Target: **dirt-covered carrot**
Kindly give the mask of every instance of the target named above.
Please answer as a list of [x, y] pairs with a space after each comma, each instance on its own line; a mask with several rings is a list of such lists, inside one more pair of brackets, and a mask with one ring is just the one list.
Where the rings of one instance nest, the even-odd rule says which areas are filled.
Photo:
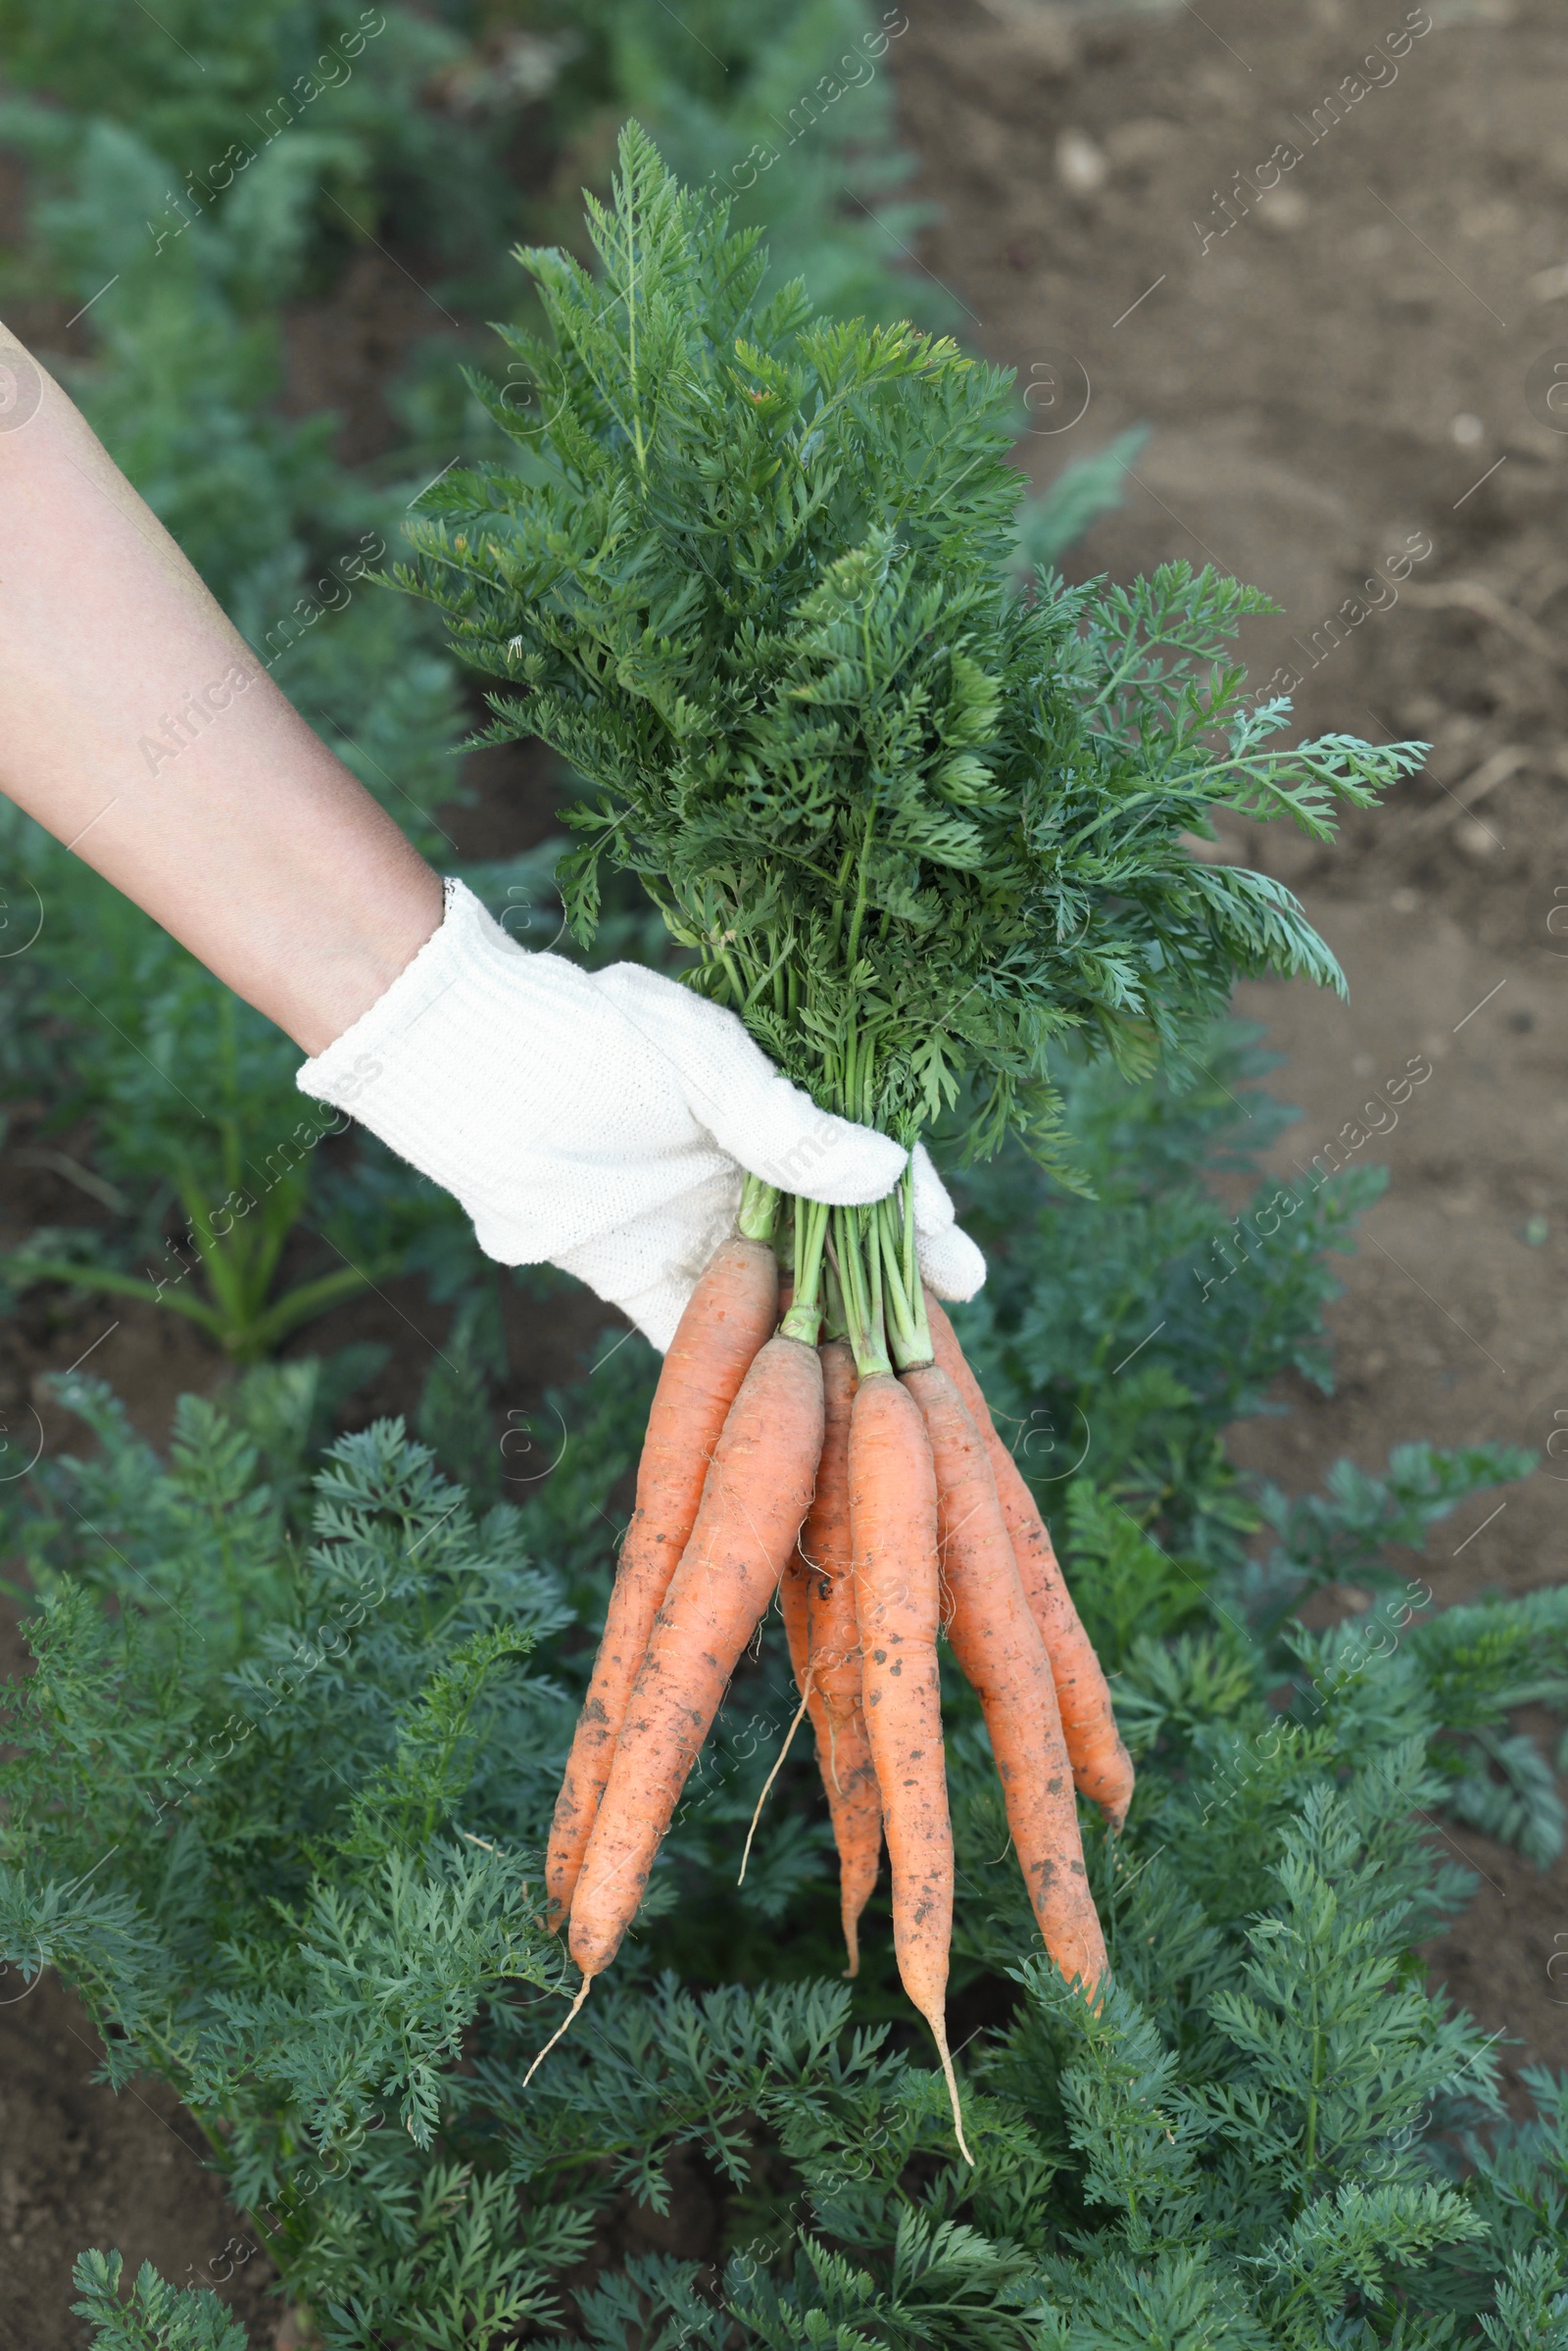
[[881, 1844], [882, 1805], [865, 1724], [860, 1646], [854, 1581], [849, 1490], [849, 1432], [856, 1378], [852, 1350], [841, 1340], [822, 1347], [824, 1436], [814, 1497], [781, 1587], [781, 1603], [797, 1684], [806, 1695], [840, 1862], [841, 1911], [851, 1978], [858, 1972], [858, 1921], [876, 1882]]
[[810, 1502], [823, 1433], [822, 1377], [816, 1347], [780, 1334], [760, 1348], [746, 1375], [715, 1448], [692, 1534], [657, 1616], [626, 1711], [572, 1899], [567, 1946], [586, 1980], [609, 1965], [640, 1903], [655, 1857], [735, 1665], [773, 1595]]
[[724, 1244], [698, 1282], [668, 1348], [652, 1406], [638, 1473], [634, 1511], [623, 1542], [604, 1632], [552, 1822], [545, 1873], [550, 1924], [564, 1926], [632, 1688], [645, 1656], [654, 1619], [693, 1531], [710, 1460], [745, 1376], [775, 1325], [778, 1294], [777, 1262], [769, 1242], [737, 1236]]
[[1061, 1723], [1076, 1785], [1119, 1828], [1125, 1819], [1134, 1787], [1134, 1767], [1116, 1726], [1105, 1676], [1069, 1593], [1037, 1503], [1014, 1459], [996, 1433], [988, 1405], [942, 1306], [927, 1290], [925, 1302], [936, 1362], [948, 1373], [985, 1441], [1025, 1596], [1042, 1635], [1052, 1667]]
[[923, 1416], [935, 1465], [944, 1622], [957, 1663], [979, 1697], [1003, 1788], [1010, 1834], [1046, 1946], [1064, 1976], [1096, 1988], [1106, 1965], [1103, 1938], [1086, 1875], [1070, 1769], [1046, 1647], [1024, 1594], [983, 1438], [950, 1375], [934, 1363], [901, 1375]]
[[933, 2032], [951, 2097], [958, 2145], [969, 2161], [946, 2030], [946, 1997], [954, 1889], [954, 1855], [946, 1783], [937, 1645], [939, 1623], [936, 1489], [931, 1449], [918, 1405], [898, 1380], [888, 1371], [861, 1374], [852, 1409], [849, 1455], [852, 1528], [866, 1723], [880, 1789], [891, 1873], [896, 1953], [905, 1989]]

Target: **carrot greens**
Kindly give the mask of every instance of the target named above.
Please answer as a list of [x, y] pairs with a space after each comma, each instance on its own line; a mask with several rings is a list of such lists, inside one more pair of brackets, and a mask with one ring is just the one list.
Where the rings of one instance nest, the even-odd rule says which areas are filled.
[[1318, 839], [1419, 764], [1419, 747], [1334, 736], [1284, 749], [1285, 699], [1248, 704], [1233, 646], [1242, 618], [1273, 609], [1261, 592], [1177, 563], [1127, 588], [1036, 573], [1020, 593], [1005, 578], [1025, 477], [1009, 463], [1009, 375], [913, 328], [817, 318], [798, 282], [761, 298], [765, 254], [756, 231], [730, 231], [724, 205], [680, 187], [635, 123], [623, 132], [612, 207], [588, 202], [598, 277], [557, 250], [522, 251], [551, 333], [500, 332], [533, 393], [521, 421], [515, 399], [473, 379], [518, 460], [450, 472], [424, 496], [401, 583], [441, 607], [462, 655], [496, 679], [487, 742], [538, 735], [580, 770], [596, 796], [564, 816], [582, 835], [559, 874], [575, 935], [593, 937], [605, 864], [634, 872], [693, 959], [689, 984], [737, 1010], [765, 1052], [819, 1102], [908, 1142], [961, 1101], [971, 1154], [984, 1157], [1013, 1131], [1058, 1171], [1072, 1165], [1048, 1054], [1067, 1037], [1140, 1075], [1223, 1004], [1237, 975], [1300, 974], [1343, 989], [1335, 959], [1278, 880], [1189, 854], [1218, 808], [1292, 819]]

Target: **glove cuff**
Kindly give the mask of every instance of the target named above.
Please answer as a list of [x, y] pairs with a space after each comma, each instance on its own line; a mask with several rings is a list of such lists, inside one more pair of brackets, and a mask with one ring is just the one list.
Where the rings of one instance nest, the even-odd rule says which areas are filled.
[[485, 923], [492, 920], [465, 885], [450, 876], [443, 881], [443, 920], [378, 999], [341, 1035], [298, 1070], [295, 1084], [307, 1095], [348, 1110], [385, 1076], [383, 1053], [458, 977], [464, 957], [465, 932], [476, 913]]
[[[485, 1253], [511, 1265], [553, 1260], [663, 1205], [726, 1166], [722, 1152], [696, 1130], [657, 1040], [630, 1026], [589, 973], [556, 955], [522, 950], [460, 879], [446, 880], [444, 922], [366, 1014], [296, 1073], [300, 1090], [352, 1114], [397, 1153], [463, 1202]], [[629, 1165], [627, 1136], [641, 1139]]]
[[[595, 1229], [606, 1213], [591, 1182], [573, 1200], [525, 1162], [547, 1151], [582, 1083], [585, 1048], [591, 1053], [595, 1018], [592, 981], [571, 963], [519, 948], [462, 880], [447, 878], [444, 921], [378, 1000], [334, 1042], [296, 1072], [299, 1090], [352, 1114], [408, 1162], [460, 1199], [474, 1220], [482, 1248], [509, 1262], [538, 1261]], [[521, 1200], [534, 1209], [521, 1219], [496, 1212]]]
[[[444, 1104], [465, 1080], [495, 1074], [483, 1066], [498, 1041], [510, 1045], [512, 1091], [525, 1061], [535, 1088], [578, 1067], [583, 1021], [591, 1016], [593, 985], [587, 974], [560, 957], [523, 951], [461, 879], [444, 879], [444, 920], [378, 1000], [342, 1035], [296, 1073], [300, 1090], [356, 1115], [391, 1143], [386, 1126], [404, 1127], [418, 1103]], [[519, 990], [525, 991], [526, 1031], [519, 1031]], [[456, 1065], [446, 1057], [456, 1048]]]

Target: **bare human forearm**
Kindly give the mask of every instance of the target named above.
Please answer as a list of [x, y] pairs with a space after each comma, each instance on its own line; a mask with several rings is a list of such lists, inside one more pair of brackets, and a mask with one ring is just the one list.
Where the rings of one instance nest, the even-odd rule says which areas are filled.
[[[442, 884], [395, 824], [290, 706], [165, 529], [121, 473], [65, 393], [1, 326], [0, 366], [15, 386], [10, 431], [0, 430], [0, 788], [314, 1055], [371, 1005], [442, 921]], [[159, 738], [178, 744], [178, 757], [158, 760], [142, 744]]]

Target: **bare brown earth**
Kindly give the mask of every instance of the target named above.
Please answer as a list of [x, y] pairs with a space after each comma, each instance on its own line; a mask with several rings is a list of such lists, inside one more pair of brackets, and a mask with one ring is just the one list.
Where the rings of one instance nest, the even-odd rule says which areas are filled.
[[[1072, 567], [1129, 578], [1164, 559], [1210, 561], [1268, 589], [1283, 612], [1253, 623], [1245, 649], [1260, 682], [1288, 668], [1302, 729], [1420, 737], [1435, 746], [1424, 776], [1328, 851], [1237, 823], [1222, 850], [1289, 879], [1345, 963], [1349, 1004], [1297, 986], [1244, 988], [1239, 1004], [1290, 1059], [1274, 1084], [1305, 1113], [1275, 1153], [1282, 1174], [1356, 1121], [1385, 1129], [1359, 1151], [1392, 1170], [1332, 1315], [1341, 1378], [1332, 1398], [1292, 1387], [1290, 1416], [1236, 1431], [1235, 1458], [1300, 1491], [1346, 1454], [1374, 1468], [1400, 1440], [1509, 1440], [1544, 1455], [1535, 1478], [1441, 1528], [1420, 1567], [1440, 1601], [1558, 1580], [1565, 1558], [1568, 1424], [1568, 1208], [1560, 1170], [1568, 1120], [1560, 1023], [1568, 964], [1568, 416], [1547, 405], [1554, 355], [1568, 361], [1568, 20], [1553, 0], [1210, 0], [1161, 16], [1069, 18], [1015, 0], [908, 0], [909, 29], [888, 52], [920, 186], [942, 213], [920, 241], [918, 263], [950, 287], [966, 339], [1020, 371], [1041, 425], [1021, 451], [1039, 484], [1137, 421], [1152, 427], [1119, 514], [1097, 526]], [[78, 2343], [64, 2279], [81, 2243], [114, 2243], [178, 2277], [218, 2255], [235, 2227], [180, 2141], [195, 2131], [144, 2085], [145, 2105], [90, 2087], [80, 2015], [45, 1987], [1, 2015], [0, 2351]], [[1484, 1838], [1453, 1837], [1482, 1878], [1477, 1904], [1433, 1953], [1435, 1973], [1505, 2044], [1509, 2068], [1568, 2057], [1568, 1863], [1543, 1875]], [[220, 1367], [183, 1332], [130, 1314], [95, 1358], [157, 1434], [179, 1388], [209, 1386]], [[331, 1341], [373, 1328], [400, 1347], [373, 1408], [416, 1390], [440, 1321], [401, 1296], [346, 1312]], [[110, 1319], [78, 1308], [27, 1337], [27, 1361], [64, 1366]], [[1432, 1071], [1389, 1124], [1387, 1085], [1414, 1055]], [[297, 393], [322, 363], [305, 332], [290, 381]], [[259, 2260], [220, 2290], [254, 2293]], [[558, 1316], [531, 1340], [564, 1348]], [[490, 818], [479, 849], [514, 845]]]
[[[1282, 614], [1251, 623], [1245, 650], [1257, 677], [1293, 691], [1301, 731], [1419, 737], [1434, 744], [1426, 774], [1325, 852], [1286, 831], [1234, 824], [1225, 852], [1287, 878], [1345, 964], [1348, 1004], [1297, 984], [1244, 987], [1238, 1004], [1289, 1058], [1273, 1084], [1305, 1113], [1274, 1154], [1286, 1174], [1355, 1122], [1392, 1175], [1331, 1316], [1341, 1378], [1332, 1399], [1295, 1386], [1290, 1416], [1238, 1429], [1235, 1458], [1299, 1491], [1345, 1454], [1373, 1469], [1400, 1440], [1505, 1440], [1543, 1452], [1542, 1470], [1505, 1499], [1483, 1498], [1438, 1534], [1421, 1568], [1440, 1601], [1560, 1579], [1568, 1534], [1568, 1462], [1544, 1453], [1568, 1417], [1568, 1208], [1561, 1173], [1568, 1119], [1561, 1033], [1568, 907], [1568, 409], [1546, 405], [1552, 353], [1568, 362], [1568, 19], [1550, 5], [1402, 8], [1389, 0], [1323, 0], [1279, 10], [1229, 0], [1151, 20], [1069, 25], [1046, 10], [956, 0], [914, 8], [898, 63], [904, 128], [943, 213], [920, 256], [962, 304], [969, 337], [1042, 390], [1023, 454], [1039, 483], [1137, 421], [1152, 426], [1119, 513], [1097, 525], [1070, 567], [1128, 578], [1163, 560], [1208, 561], [1269, 590]], [[1435, 1970], [1489, 2028], [1516, 2037], [1509, 2063], [1568, 2062], [1568, 1987], [1547, 1964], [1568, 1942], [1568, 1863], [1543, 1876], [1481, 1837], [1457, 1838], [1483, 1880], [1477, 1907], [1433, 1953]], [[1398, 1108], [1385, 1090], [1414, 1055], [1433, 1071]]]

